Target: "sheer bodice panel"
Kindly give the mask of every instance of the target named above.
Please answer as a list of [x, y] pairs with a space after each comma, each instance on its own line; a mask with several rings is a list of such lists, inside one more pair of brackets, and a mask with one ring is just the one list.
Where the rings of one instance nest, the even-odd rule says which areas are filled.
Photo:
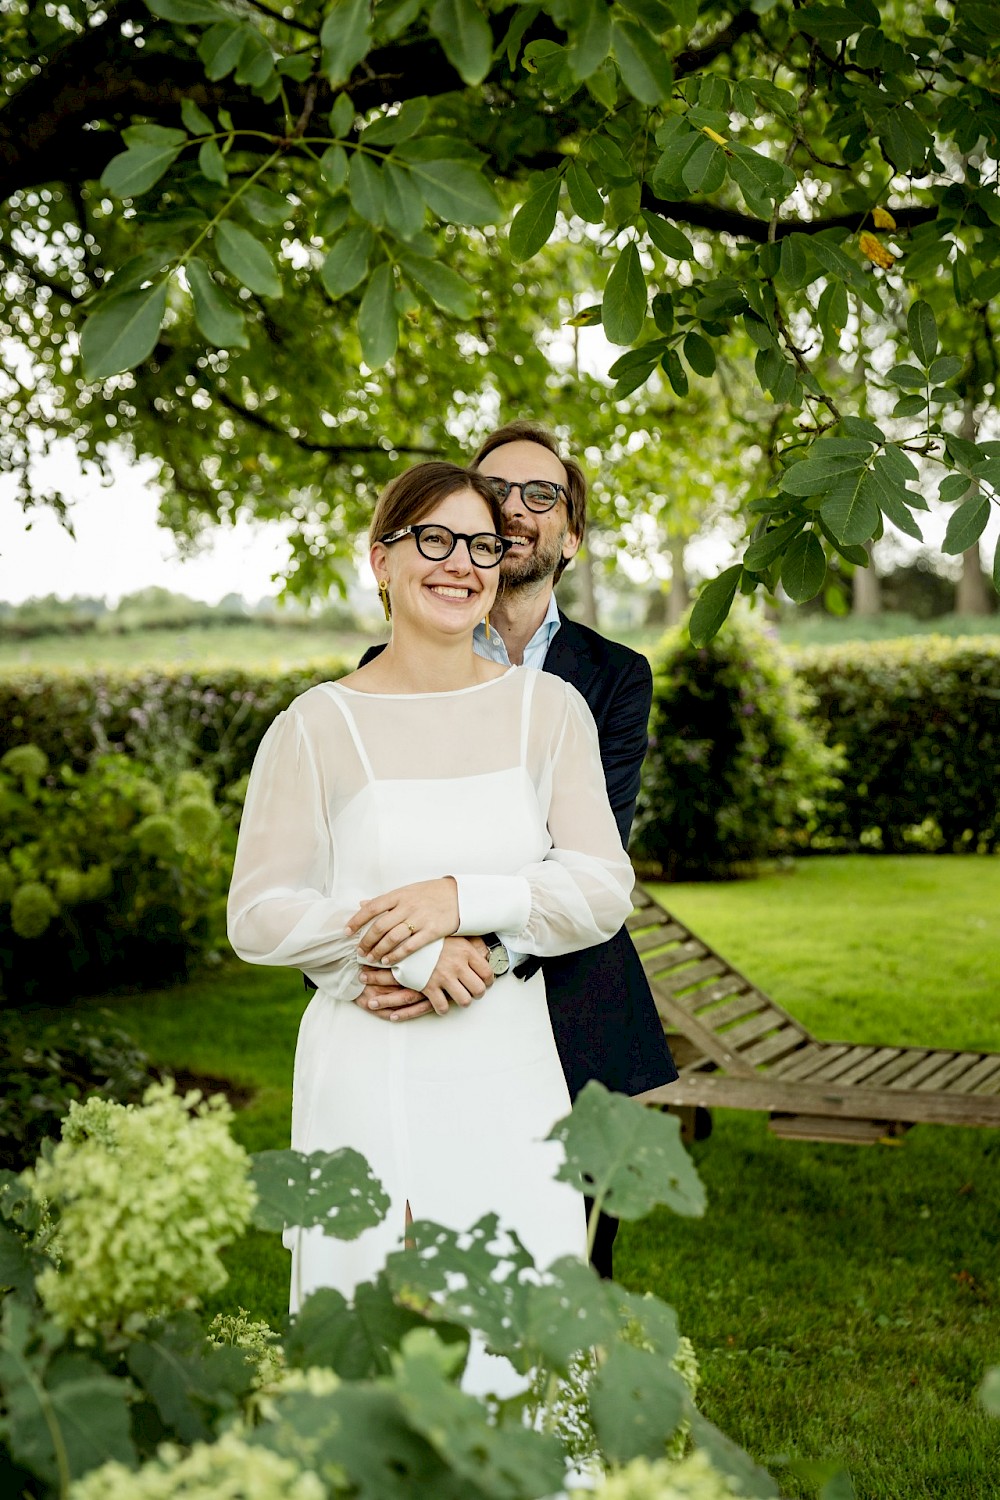
[[[528, 669], [516, 669], [477, 687], [447, 694], [373, 695], [326, 683], [307, 691], [276, 719], [261, 745], [249, 784], [230, 899], [230, 936], [236, 951], [255, 962], [299, 965], [322, 986], [348, 999], [359, 993], [355, 936], [345, 933], [345, 924], [362, 900], [417, 880], [453, 875], [459, 885], [460, 933], [498, 932], [516, 952], [550, 955], [602, 942], [618, 930], [631, 907], [632, 872], [608, 804], [594, 723], [583, 698], [560, 679]], [[408, 958], [402, 981], [420, 989], [431, 972], [440, 943]]]

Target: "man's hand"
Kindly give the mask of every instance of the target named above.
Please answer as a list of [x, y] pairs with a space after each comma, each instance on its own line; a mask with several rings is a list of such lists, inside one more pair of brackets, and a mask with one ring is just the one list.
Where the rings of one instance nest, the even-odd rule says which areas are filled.
[[412, 883], [364, 902], [346, 924], [349, 933], [366, 929], [359, 940], [358, 955], [362, 962], [392, 965], [435, 940], [455, 933], [459, 920], [457, 883], [452, 876]]
[[359, 1006], [385, 1020], [400, 1021], [415, 1019], [436, 1010], [443, 1014], [451, 1002], [466, 1007], [492, 985], [495, 977], [489, 967], [487, 945], [481, 938], [446, 937], [438, 964], [428, 982], [428, 992], [424, 994], [399, 986], [389, 970], [362, 966], [360, 973], [366, 987], [354, 1002]]

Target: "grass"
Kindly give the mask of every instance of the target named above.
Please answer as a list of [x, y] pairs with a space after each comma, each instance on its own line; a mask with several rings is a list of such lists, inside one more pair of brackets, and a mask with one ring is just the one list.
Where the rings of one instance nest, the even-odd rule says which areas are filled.
[[[712, 1136], [692, 1149], [710, 1196], [706, 1218], [687, 1222], [663, 1211], [621, 1229], [615, 1272], [628, 1287], [655, 1292], [677, 1308], [682, 1329], [694, 1340], [702, 1364], [701, 1408], [765, 1464], [785, 1456], [843, 1459], [853, 1475], [858, 1500], [982, 1500], [1000, 1493], [1000, 1428], [978, 1409], [974, 1393], [987, 1365], [1000, 1361], [995, 1206], [1000, 1140], [986, 1131], [919, 1126], [894, 1146], [863, 1148], [777, 1141], [756, 1116], [719, 1110]], [[1000, 1014], [996, 994], [996, 913], [1000, 906], [1000, 860], [911, 856], [802, 860], [791, 871], [733, 885], [674, 885], [657, 891], [666, 904], [822, 1037], [1000, 1049]], [[292, 1052], [304, 997], [296, 974], [230, 965], [181, 988], [105, 1001], [158, 1062], [255, 1085], [256, 1097], [238, 1119], [237, 1134], [251, 1150], [287, 1143]], [[229, 1253], [231, 1281], [215, 1310], [244, 1308], [277, 1323], [286, 1305], [288, 1261], [275, 1239], [255, 1235]], [[781, 1483], [787, 1496], [812, 1496], [810, 1484], [785, 1474]]]

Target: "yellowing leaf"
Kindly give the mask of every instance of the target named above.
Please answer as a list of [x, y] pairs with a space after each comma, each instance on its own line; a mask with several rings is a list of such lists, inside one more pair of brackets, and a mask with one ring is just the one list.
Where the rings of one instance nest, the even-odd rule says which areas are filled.
[[896, 257], [886, 249], [876, 236], [868, 232], [860, 234], [859, 246], [863, 254], [874, 264], [884, 269], [889, 269], [894, 265]]
[[709, 127], [703, 125], [702, 129], [703, 133], [719, 146], [725, 147], [728, 143], [727, 139]]
[[876, 227], [882, 229], [896, 229], [896, 221], [889, 211], [881, 207], [876, 206], [873, 211], [873, 221]]

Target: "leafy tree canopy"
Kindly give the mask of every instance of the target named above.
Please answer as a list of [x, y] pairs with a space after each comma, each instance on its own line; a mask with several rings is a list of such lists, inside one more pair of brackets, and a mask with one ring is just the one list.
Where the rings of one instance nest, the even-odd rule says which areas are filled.
[[[369, 509], [371, 490], [402, 459], [458, 449], [501, 416], [526, 411], [554, 420], [584, 444], [628, 446], [630, 431], [669, 431], [672, 410], [709, 424], [720, 368], [752, 365], [744, 404], [766, 406], [764, 461], [745, 491], [749, 533], [741, 559], [702, 591], [692, 629], [704, 638], [722, 622], [736, 593], [778, 586], [802, 601], [821, 589], [830, 554], [861, 566], [886, 523], [917, 537], [926, 500], [916, 482], [933, 462], [950, 517], [944, 550], [959, 553], [980, 538], [1000, 486], [1000, 443], [970, 440], [969, 401], [990, 399], [997, 374], [990, 313], [1000, 288], [999, 99], [994, 87], [1000, 11], [985, 1], [718, 4], [715, 0], [339, 0], [282, 6], [258, 0], [69, 0], [57, 6], [20, 0], [0, 20], [5, 105], [0, 112], [3, 385], [0, 462], [20, 476], [25, 503], [60, 497], [34, 495], [29, 460], [39, 443], [70, 435], [83, 457], [97, 460], [117, 440], [159, 460], [167, 519], [181, 535], [240, 511], [292, 522], [296, 589], [323, 588]], [[609, 366], [613, 388], [551, 356], [565, 322], [600, 325], [622, 354]]]

